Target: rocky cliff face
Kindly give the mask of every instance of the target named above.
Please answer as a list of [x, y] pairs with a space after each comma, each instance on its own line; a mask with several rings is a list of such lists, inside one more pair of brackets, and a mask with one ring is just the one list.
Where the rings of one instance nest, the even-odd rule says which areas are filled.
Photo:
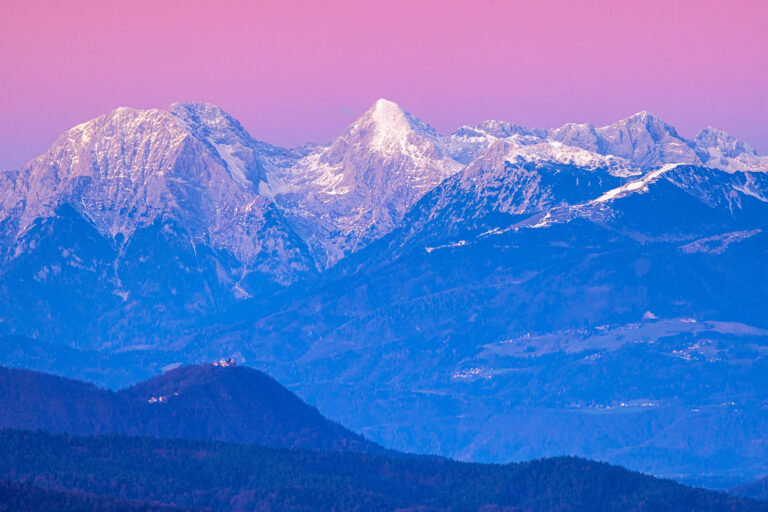
[[[249, 188], [250, 179], [258, 181], [260, 166], [244, 132], [234, 132], [241, 140], [230, 140], [233, 120], [219, 111], [211, 113], [211, 108], [198, 108], [206, 118], [192, 118], [193, 106], [177, 106], [173, 109], [184, 117], [160, 110], [139, 110], [123, 108], [69, 130], [45, 153], [14, 174], [11, 186], [3, 190], [0, 200], [0, 219], [13, 224], [17, 233], [23, 232], [34, 220], [52, 216], [59, 205], [69, 204], [106, 236], [126, 242], [137, 230], [151, 225], [161, 218], [170, 218], [183, 228], [191, 246], [201, 243], [229, 252], [243, 264], [244, 271], [256, 270], [272, 276], [278, 283], [287, 284], [314, 267], [303, 251], [303, 244], [283, 221], [272, 202]], [[205, 136], [213, 127], [221, 127], [220, 135], [209, 139]]]
[[649, 112], [643, 111], [609, 125], [597, 128], [588, 123], [568, 123], [552, 130], [529, 129], [496, 121], [461, 128], [451, 136], [451, 140], [463, 143], [455, 150], [458, 155], [469, 155], [471, 160], [497, 140], [503, 139], [521, 146], [537, 145], [543, 142], [558, 142], [570, 148], [580, 148], [593, 154], [609, 156], [622, 160], [628, 165], [646, 169], [670, 163], [699, 165], [730, 171], [768, 171], [768, 158], [755, 155], [750, 147], [721, 130], [710, 128], [705, 129], [693, 140], [684, 139], [674, 128]]
[[2, 241], [0, 282], [6, 330], [67, 339], [91, 338], [91, 343], [144, 344], [155, 338], [155, 332], [171, 332], [234, 301], [276, 286], [285, 286], [316, 271], [315, 265], [303, 240], [296, 235], [274, 203], [254, 190], [263, 166], [258, 148], [236, 122], [211, 105], [175, 105], [171, 111], [122, 108], [66, 131], [47, 152], [16, 171], [3, 174], [0, 196], [0, 226]]
[[319, 146], [293, 164], [269, 173], [263, 192], [274, 199], [296, 224], [298, 230], [309, 242], [321, 266], [330, 266], [346, 255], [359, 249], [392, 230], [414, 203], [443, 180], [461, 169], [462, 165], [448, 156], [442, 136], [424, 122], [405, 112], [395, 103], [381, 99], [341, 135], [326, 146]]

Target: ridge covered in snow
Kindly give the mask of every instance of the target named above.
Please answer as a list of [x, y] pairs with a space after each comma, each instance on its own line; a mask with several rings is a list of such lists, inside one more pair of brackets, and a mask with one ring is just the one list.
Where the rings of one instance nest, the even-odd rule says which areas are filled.
[[23, 234], [34, 221], [51, 217], [61, 205], [69, 204], [108, 237], [127, 241], [136, 230], [170, 219], [185, 229], [193, 244], [200, 242], [231, 253], [246, 267], [258, 268], [286, 284], [296, 279], [302, 268], [308, 270], [313, 266], [302, 253], [301, 243], [281, 218], [281, 214], [270, 200], [252, 189], [251, 181], [258, 181], [261, 170], [259, 156], [248, 146], [250, 139], [238, 123], [213, 106], [198, 105], [190, 106], [174, 105], [171, 112], [157, 109], [142, 110], [122, 108], [66, 131], [48, 151], [6, 178], [7, 184], [0, 192], [0, 222], [7, 221], [4, 236], [11, 239]]
[[[709, 126], [692, 141], [681, 137], [673, 127], [645, 111], [604, 127], [572, 123], [553, 129], [532, 129], [502, 121], [489, 121], [461, 127], [450, 135], [442, 134], [392, 101], [380, 99], [342, 134], [327, 144], [285, 149], [255, 140], [235, 119], [215, 105], [203, 103], [174, 104], [167, 110], [122, 108], [66, 131], [47, 152], [16, 171], [0, 173], [0, 222], [5, 221], [5, 236], [21, 233], [36, 219], [49, 217], [61, 203], [71, 203], [104, 233], [127, 236], [163, 216], [173, 215], [195, 237], [227, 250], [244, 262], [262, 261], [265, 234], [283, 240], [295, 239], [294, 232], [309, 249], [313, 263], [289, 263], [302, 250], [284, 249], [292, 255], [278, 265], [288, 268], [327, 267], [392, 231], [423, 196], [460, 171], [469, 176], [493, 155], [494, 181], [515, 184], [515, 171], [526, 166], [606, 171], [606, 176], [643, 181], [663, 165], [690, 164], [732, 172], [768, 172], [768, 159], [723, 131]], [[284, 282], [292, 272], [276, 271]], [[503, 143], [503, 151], [491, 149]], [[296, 244], [280, 242], [280, 248]]]

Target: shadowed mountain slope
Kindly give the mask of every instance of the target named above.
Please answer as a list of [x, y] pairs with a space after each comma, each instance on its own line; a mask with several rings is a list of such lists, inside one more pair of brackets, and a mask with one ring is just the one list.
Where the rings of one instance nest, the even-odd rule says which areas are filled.
[[768, 501], [768, 477], [764, 477], [756, 481], [730, 489], [730, 493], [736, 496], [752, 499], [763, 500]]
[[86, 383], [26, 370], [0, 368], [0, 426], [4, 428], [41, 429], [46, 431], [85, 434], [115, 433], [179, 438], [210, 439], [295, 448], [384, 452], [382, 448], [328, 420], [272, 379], [259, 371], [244, 367], [219, 367], [212, 365], [182, 367], [118, 392], [104, 390]]

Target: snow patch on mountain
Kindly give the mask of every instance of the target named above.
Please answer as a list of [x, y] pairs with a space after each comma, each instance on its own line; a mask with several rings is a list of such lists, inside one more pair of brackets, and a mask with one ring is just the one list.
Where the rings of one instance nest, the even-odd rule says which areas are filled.
[[596, 199], [591, 202], [593, 204], [606, 202], [625, 197], [633, 193], [647, 193], [649, 184], [656, 182], [663, 174], [677, 167], [677, 164], [668, 164], [645, 174], [640, 179], [634, 180], [626, 184], [606, 192]]
[[713, 236], [700, 239], [682, 246], [681, 250], [686, 253], [700, 253], [721, 254], [726, 251], [729, 245], [748, 239], [762, 232], [761, 228], [752, 230], [736, 231]]
[[591, 170], [602, 169], [607, 170], [614, 176], [626, 177], [639, 175], [643, 172], [628, 161], [611, 155], [602, 155], [595, 152], [553, 141], [548, 141], [525, 145], [515, 145], [507, 155], [507, 161], [512, 162], [523, 160], [525, 161], [544, 162], [578, 167], [585, 170]]
[[225, 144], [215, 144], [214, 146], [218, 154], [225, 163], [233, 179], [240, 184], [246, 187], [251, 187], [253, 184], [246, 176], [247, 171], [245, 163], [241, 159], [236, 157], [234, 153], [238, 150], [237, 146]]

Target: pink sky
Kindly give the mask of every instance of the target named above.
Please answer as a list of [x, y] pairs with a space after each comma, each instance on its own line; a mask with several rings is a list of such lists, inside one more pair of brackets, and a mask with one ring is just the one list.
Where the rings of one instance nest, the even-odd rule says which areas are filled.
[[67, 0], [42, 2], [26, 1], [5, 2], [0, 17], [0, 168], [14, 167], [44, 151], [61, 131], [119, 106], [164, 107], [175, 101], [208, 101], [219, 105], [239, 119], [256, 138], [283, 145], [330, 140], [379, 97], [389, 98], [444, 132], [461, 125], [495, 117], [529, 126], [552, 127], [570, 121], [605, 124], [643, 109], [656, 113], [689, 137], [710, 124], [727, 130], [768, 154], [768, 2], [761, 1], [489, 1], [324, 1], [204, 2], [162, 0], [121, 2]]

